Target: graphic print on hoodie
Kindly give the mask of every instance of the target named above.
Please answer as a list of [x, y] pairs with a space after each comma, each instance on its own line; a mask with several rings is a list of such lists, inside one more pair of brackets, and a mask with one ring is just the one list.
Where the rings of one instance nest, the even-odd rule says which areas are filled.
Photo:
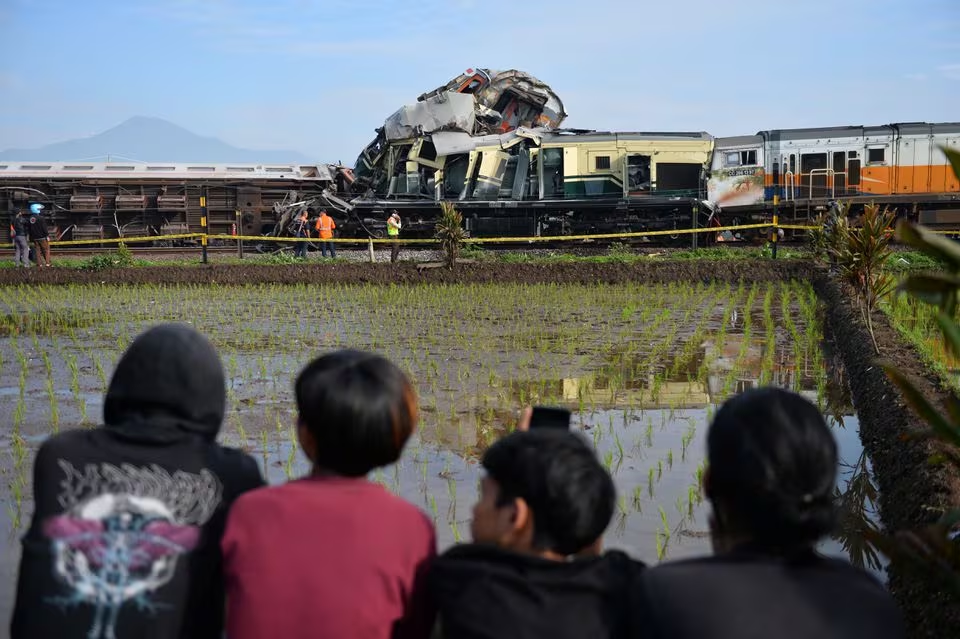
[[238, 451], [218, 446], [215, 441], [225, 410], [225, 387], [222, 367], [214, 349], [200, 334], [185, 326], [164, 325], [139, 336], [121, 359], [111, 381], [104, 407], [105, 425], [97, 429], [68, 431], [49, 438], [38, 451], [34, 469], [35, 515], [23, 542], [16, 606], [11, 626], [13, 638], [51, 636], [113, 639], [127, 637], [221, 637], [223, 625], [223, 585], [219, 544], [228, 507], [239, 495], [264, 483], [254, 459]]

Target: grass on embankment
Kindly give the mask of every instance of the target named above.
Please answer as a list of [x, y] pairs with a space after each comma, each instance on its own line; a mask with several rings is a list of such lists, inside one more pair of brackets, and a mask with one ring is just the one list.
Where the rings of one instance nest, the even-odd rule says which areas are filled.
[[[944, 345], [936, 319], [937, 308], [928, 304], [923, 304], [907, 295], [894, 293], [887, 297], [880, 305], [881, 310], [886, 314], [894, 328], [904, 340], [914, 346], [925, 366], [938, 377], [941, 383], [945, 388], [960, 392], [960, 361], [949, 354]], [[943, 269], [943, 264], [924, 254], [912, 251], [895, 252], [888, 260], [887, 267], [900, 281], [907, 272], [924, 270], [938, 271]]]

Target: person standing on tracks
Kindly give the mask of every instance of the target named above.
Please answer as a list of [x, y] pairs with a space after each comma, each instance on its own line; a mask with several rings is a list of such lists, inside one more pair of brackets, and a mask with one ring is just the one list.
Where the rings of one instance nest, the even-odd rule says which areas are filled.
[[29, 239], [33, 242], [35, 249], [37, 266], [51, 266], [50, 259], [49, 234], [48, 228], [45, 221], [41, 216], [41, 212], [44, 208], [43, 204], [35, 203], [30, 205], [30, 214], [27, 226]]
[[13, 217], [11, 225], [11, 234], [15, 251], [14, 256], [15, 266], [28, 268], [31, 266], [29, 256], [29, 247], [27, 225], [22, 210], [18, 209]]
[[394, 209], [387, 221], [387, 234], [392, 240], [391, 259], [391, 263], [395, 263], [398, 258], [400, 249], [399, 234], [402, 225], [398, 211]]
[[336, 258], [336, 253], [334, 243], [330, 241], [333, 237], [333, 232], [336, 227], [334, 220], [327, 214], [326, 210], [322, 210], [319, 218], [316, 224], [316, 229], [319, 233], [320, 240], [321, 256], [326, 258], [326, 252], [329, 247], [331, 258]]
[[[308, 212], [304, 209], [297, 217], [293, 224], [296, 238], [308, 238]], [[302, 241], [295, 244], [294, 257], [298, 257], [307, 258], [307, 242]]]

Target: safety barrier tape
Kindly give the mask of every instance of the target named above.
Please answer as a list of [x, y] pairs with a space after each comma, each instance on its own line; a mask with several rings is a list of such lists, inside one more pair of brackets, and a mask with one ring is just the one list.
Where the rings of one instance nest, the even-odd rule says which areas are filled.
[[87, 240], [51, 241], [49, 246], [75, 246], [97, 244], [107, 244], [136, 243], [152, 241], [164, 241], [176, 239], [202, 238], [203, 233], [191, 233], [189, 234], [166, 235], [135, 237], [111, 238]]
[[[157, 241], [165, 241], [177, 239], [183, 239], [202, 238], [204, 234], [199, 233], [165, 235], [132, 237], [110, 238], [83, 240], [53, 240], [48, 243], [52, 247], [77, 246], [100, 244], [128, 244]], [[8, 243], [4, 244], [0, 244], [0, 247], [9, 248], [13, 248], [13, 243]], [[33, 247], [33, 241], [28, 239], [29, 244]]]
[[[642, 231], [617, 233], [552, 236], [518, 237], [464, 238], [463, 243], [523, 243], [557, 241], [568, 241], [588, 239], [607, 239], [700, 233], [712, 233], [730, 230], [739, 230], [765, 228], [772, 228], [772, 223], [719, 227], [706, 227], [694, 229], [675, 229], [655, 231]], [[239, 236], [223, 234], [224, 235], [209, 235], [208, 239], [223, 239], [261, 242], [265, 241], [282, 242], [319, 242], [326, 241], [347, 244], [353, 243], [366, 244], [370, 242], [391, 244], [396, 241], [402, 244], [440, 243], [438, 238], [408, 239], [374, 238], [370, 239], [334, 238], [329, 239], [258, 236]]]

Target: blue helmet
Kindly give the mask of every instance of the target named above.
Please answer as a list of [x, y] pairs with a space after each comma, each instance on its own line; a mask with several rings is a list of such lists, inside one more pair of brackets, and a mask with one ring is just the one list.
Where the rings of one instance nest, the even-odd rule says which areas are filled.
[[43, 204], [35, 203], [30, 205], [30, 210], [32, 214], [39, 214], [44, 208]]

